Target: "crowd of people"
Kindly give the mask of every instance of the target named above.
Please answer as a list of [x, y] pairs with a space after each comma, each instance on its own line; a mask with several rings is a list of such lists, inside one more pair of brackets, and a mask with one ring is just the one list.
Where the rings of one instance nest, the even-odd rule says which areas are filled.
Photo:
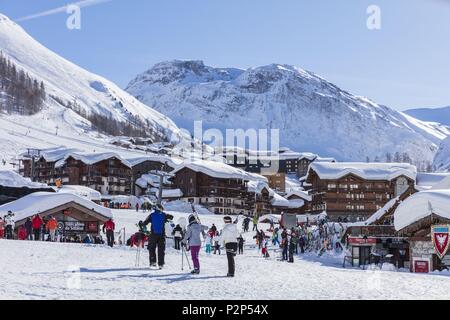
[[[126, 243], [132, 247], [144, 248], [146, 243], [149, 253], [149, 262], [151, 267], [163, 268], [165, 261], [166, 239], [166, 225], [169, 221], [173, 227], [171, 233], [174, 244], [174, 249], [189, 252], [193, 263], [193, 274], [200, 274], [200, 263], [199, 256], [202, 246], [207, 255], [221, 255], [221, 249], [225, 251], [228, 262], [228, 271], [227, 276], [233, 277], [235, 273], [234, 256], [244, 254], [245, 237], [239, 232], [237, 226], [240, 215], [234, 220], [228, 216], [224, 217], [224, 227], [220, 231], [213, 223], [211, 227], [202, 225], [198, 216], [195, 212], [188, 217], [187, 225], [173, 224], [173, 216], [164, 212], [162, 205], [157, 205], [146, 219], [137, 224], [138, 230]], [[294, 262], [294, 256], [310, 252], [317, 252], [320, 256], [327, 250], [343, 251], [343, 247], [340, 241], [344, 229], [341, 223], [329, 223], [324, 219], [320, 220], [313, 226], [307, 222], [288, 229], [281, 226], [277, 226], [273, 220], [269, 221], [269, 229], [265, 230], [259, 227], [259, 221], [257, 217], [252, 218], [243, 216], [242, 223], [243, 233], [255, 232], [254, 237], [258, 250], [264, 258], [270, 258], [270, 252], [280, 253], [280, 261]], [[52, 216], [42, 217], [38, 214], [26, 220], [24, 224], [20, 225], [15, 238], [15, 224], [14, 213], [9, 212], [6, 216], [0, 218], [0, 238], [38, 241], [65, 242], [70, 242], [90, 244], [104, 244], [103, 238], [99, 235], [95, 236], [88, 235], [82, 236], [63, 236], [58, 229], [58, 221]], [[106, 236], [106, 244], [112, 248], [115, 243], [114, 237], [116, 225], [111, 217], [102, 227], [103, 232]], [[253, 222], [253, 228], [250, 232], [250, 222]]]
[[274, 221], [271, 221], [269, 230], [267, 230], [267, 234], [261, 229], [256, 228], [256, 233], [254, 238], [261, 253], [266, 258], [270, 257], [268, 248], [270, 246], [279, 248], [281, 252], [280, 260], [294, 263], [294, 256], [308, 252], [315, 252], [321, 255], [326, 251], [342, 252], [344, 248], [341, 243], [342, 233], [345, 230], [341, 223], [330, 223], [325, 219], [321, 219], [314, 225], [307, 223], [303, 223], [289, 229], [282, 227], [275, 227]]
[[82, 236], [78, 235], [65, 235], [59, 231], [59, 227], [57, 219], [50, 215], [46, 217], [41, 217], [41, 215], [37, 214], [32, 217], [27, 218], [25, 222], [16, 229], [15, 213], [9, 211], [4, 217], [0, 217], [0, 239], [30, 241], [66, 242], [71, 243], [100, 244], [105, 243], [100, 235], [86, 235]]

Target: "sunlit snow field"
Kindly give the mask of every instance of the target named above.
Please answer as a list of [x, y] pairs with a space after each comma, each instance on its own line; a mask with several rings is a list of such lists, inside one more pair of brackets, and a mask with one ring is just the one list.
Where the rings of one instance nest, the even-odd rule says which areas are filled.
[[[243, 255], [236, 258], [237, 269], [235, 278], [226, 278], [227, 264], [225, 255], [206, 255], [203, 249], [200, 256], [201, 268], [201, 275], [190, 276], [188, 267], [181, 271], [181, 252], [168, 248], [165, 269], [156, 271], [148, 269], [148, 252], [145, 248], [141, 253], [141, 267], [135, 267], [136, 248], [122, 247], [110, 248], [103, 246], [0, 240], [0, 299], [7, 299], [450, 299], [450, 277], [443, 275], [421, 275], [404, 272], [376, 271], [342, 268], [342, 258], [326, 256], [318, 257], [314, 254], [295, 258], [294, 264], [278, 261], [280, 253], [272, 251], [269, 259], [262, 258], [255, 247], [253, 232], [245, 234], [246, 246]], [[125, 227], [128, 234], [136, 230], [135, 224], [147, 216], [143, 213], [137, 213], [132, 210], [115, 210], [114, 215], [118, 228]], [[221, 216], [201, 215], [201, 223], [208, 225], [215, 223], [220, 229], [223, 225]], [[181, 217], [187, 217], [186, 213], [172, 212], [175, 216], [175, 222]], [[168, 239], [168, 247], [173, 244]], [[259, 225], [266, 230], [266, 225]]]

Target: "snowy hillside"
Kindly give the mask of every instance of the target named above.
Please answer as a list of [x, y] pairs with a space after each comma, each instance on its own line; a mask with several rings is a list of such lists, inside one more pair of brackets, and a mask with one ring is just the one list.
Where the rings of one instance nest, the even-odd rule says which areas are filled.
[[450, 137], [443, 141], [435, 158], [434, 163], [434, 164], [438, 171], [446, 172], [444, 171], [450, 172]]
[[405, 113], [411, 116], [424, 121], [435, 122], [439, 122], [450, 127], [450, 106], [446, 107], [440, 108], [423, 108], [406, 110]]
[[306, 150], [343, 160], [366, 160], [366, 157], [383, 159], [386, 153], [407, 152], [412, 159], [432, 161], [440, 141], [450, 134], [448, 128], [436, 124], [423, 122], [364, 98], [355, 96], [312, 73], [292, 66], [275, 64], [246, 70], [227, 68], [222, 69], [205, 66], [202, 61], [171, 61], [160, 63], [132, 80], [126, 90], [143, 102], [170, 116], [180, 126], [191, 129], [193, 120], [204, 120], [204, 126], [220, 128], [280, 128], [281, 144], [296, 150]]
[[[21, 27], [4, 16], [0, 14], [0, 49], [7, 58], [16, 65], [18, 69], [25, 71], [33, 78], [44, 82], [47, 95], [46, 105], [42, 112], [32, 117], [24, 117], [0, 115], [0, 150], [5, 151], [9, 160], [12, 148], [16, 154], [17, 149], [27, 147], [48, 147], [56, 145], [58, 140], [47, 137], [58, 132], [83, 144], [89, 145], [97, 139], [97, 133], [92, 132], [90, 123], [74, 112], [65, 107], [68, 103], [76, 104], [78, 109], [89, 115], [98, 114], [122, 122], [132, 121], [138, 117], [145, 122], [158, 139], [166, 140], [179, 137], [181, 133], [177, 127], [170, 119], [140, 102], [109, 81], [85, 70], [66, 60], [43, 46], [27, 34]], [[70, 143], [63, 144], [70, 147]]]

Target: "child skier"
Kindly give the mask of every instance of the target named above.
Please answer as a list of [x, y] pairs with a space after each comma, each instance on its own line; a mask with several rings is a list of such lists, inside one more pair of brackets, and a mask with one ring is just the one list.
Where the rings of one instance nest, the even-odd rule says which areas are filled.
[[217, 250], [219, 255], [221, 254], [220, 245], [220, 236], [218, 231], [217, 230], [213, 238], [214, 246], [214, 250], [213, 254], [216, 254]]
[[243, 254], [243, 249], [245, 240], [244, 239], [241, 233], [237, 239], [238, 241], [238, 253], [239, 255]]
[[212, 238], [210, 233], [209, 232], [206, 234], [205, 241], [205, 250], [206, 254], [210, 255], [212, 251]]
[[264, 258], [269, 258], [270, 256], [268, 250], [268, 240], [266, 240], [263, 247], [262, 248], [262, 254]]

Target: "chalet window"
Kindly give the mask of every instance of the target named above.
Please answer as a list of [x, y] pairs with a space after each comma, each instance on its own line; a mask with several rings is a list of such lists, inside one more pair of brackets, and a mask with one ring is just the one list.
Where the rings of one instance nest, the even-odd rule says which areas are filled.
[[359, 185], [355, 184], [350, 184], [350, 189], [358, 189], [359, 187]]
[[363, 205], [358, 205], [356, 206], [357, 210], [361, 211], [365, 210], [365, 206]]
[[335, 184], [328, 184], [328, 190], [335, 189], [336, 189], [337, 185]]
[[341, 189], [347, 189], [348, 188], [347, 184], [340, 184], [339, 187]]
[[376, 194], [376, 200], [378, 201], [382, 201], [383, 197], [383, 195], [381, 194]]

